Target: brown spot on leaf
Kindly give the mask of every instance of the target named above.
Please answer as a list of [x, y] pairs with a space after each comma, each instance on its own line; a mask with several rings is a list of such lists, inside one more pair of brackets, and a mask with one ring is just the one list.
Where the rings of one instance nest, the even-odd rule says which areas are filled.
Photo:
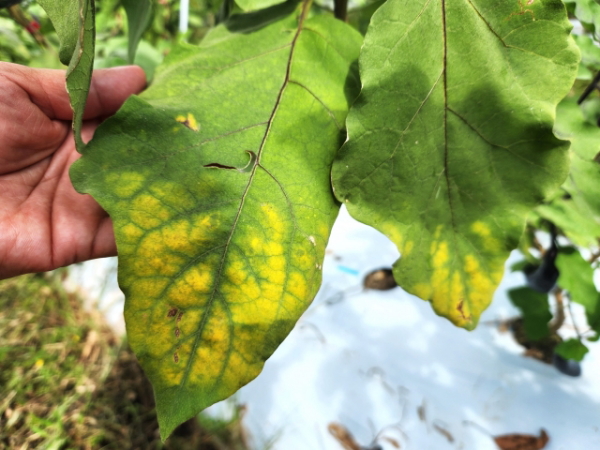
[[176, 338], [179, 338], [180, 336], [180, 331], [179, 327], [176, 327], [174, 333]]
[[173, 355], [173, 359], [175, 363], [178, 363], [179, 361], [179, 356], [176, 350]]
[[457, 304], [457, 309], [463, 318], [464, 319], [466, 319], [466, 317], [463, 310], [464, 303], [465, 302], [461, 299], [458, 305]]
[[501, 450], [540, 450], [544, 449], [549, 441], [549, 437], [547, 433], [544, 429], [541, 429], [540, 436], [521, 434], [507, 434], [494, 437], [495, 442]]
[[177, 314], [178, 310], [177, 308], [171, 308], [168, 312], [167, 317], [171, 318], [172, 317], [173, 317]]
[[183, 315], [183, 311], [182, 311], [180, 312], [179, 313], [177, 317], [176, 322], [177, 323], [179, 323], [181, 320]]

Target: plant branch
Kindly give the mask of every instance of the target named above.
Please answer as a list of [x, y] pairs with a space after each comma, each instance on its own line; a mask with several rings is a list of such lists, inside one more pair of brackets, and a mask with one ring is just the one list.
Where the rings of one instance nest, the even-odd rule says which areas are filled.
[[588, 260], [589, 263], [592, 264], [599, 258], [600, 258], [600, 249], [599, 249], [595, 252], [593, 252]]
[[598, 84], [600, 80], [600, 72], [598, 72], [591, 83], [589, 84], [576, 103], [580, 104], [590, 95], [593, 90], [598, 88]]
[[556, 333], [559, 328], [563, 325], [565, 320], [563, 290], [557, 287], [554, 292], [556, 303], [556, 312], [553, 320], [549, 323], [548, 327], [551, 334]]

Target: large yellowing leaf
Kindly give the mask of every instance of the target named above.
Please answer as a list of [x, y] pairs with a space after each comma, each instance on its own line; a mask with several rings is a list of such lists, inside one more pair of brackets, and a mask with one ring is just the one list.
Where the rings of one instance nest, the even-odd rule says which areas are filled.
[[126, 296], [125, 314], [129, 341], [155, 389], [161, 434], [164, 438], [179, 424], [205, 407], [228, 396], [254, 378], [312, 300], [320, 284], [324, 251], [338, 207], [330, 188], [330, 166], [344, 136], [343, 127], [349, 104], [357, 94], [358, 82], [351, 66], [358, 56], [361, 36], [347, 25], [328, 16], [308, 17], [308, 2], [283, 4], [256, 14], [236, 16], [210, 33], [199, 47], [185, 45], [173, 50], [156, 74], [153, 85], [139, 97], [132, 97], [114, 117], [103, 123], [70, 174], [78, 191], [91, 193], [113, 218], [119, 255], [119, 283]]
[[402, 255], [393, 268], [399, 286], [432, 303], [435, 312], [468, 329], [474, 328], [482, 311], [487, 307], [501, 278], [509, 251], [517, 246], [529, 210], [564, 182], [568, 169], [568, 142], [557, 139], [552, 132], [556, 106], [572, 85], [577, 71], [579, 52], [569, 35], [570, 25], [563, 4], [558, 0], [509, 1], [489, 0], [389, 0], [373, 15], [359, 61], [363, 89], [347, 118], [349, 138], [333, 165], [334, 191], [355, 218], [382, 231], [396, 243]]

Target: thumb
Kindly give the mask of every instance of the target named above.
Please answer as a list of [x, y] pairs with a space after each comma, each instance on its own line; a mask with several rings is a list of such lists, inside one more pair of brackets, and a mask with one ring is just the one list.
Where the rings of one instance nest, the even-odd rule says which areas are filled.
[[[0, 63], [0, 73], [27, 92], [32, 102], [50, 119], [71, 120], [73, 115], [66, 89], [65, 70], [38, 69], [7, 63]], [[127, 98], [131, 95], [141, 92], [146, 87], [146, 79], [143, 70], [137, 66], [122, 66], [94, 71], [85, 111], [84, 118], [88, 119], [107, 116], [115, 113]]]

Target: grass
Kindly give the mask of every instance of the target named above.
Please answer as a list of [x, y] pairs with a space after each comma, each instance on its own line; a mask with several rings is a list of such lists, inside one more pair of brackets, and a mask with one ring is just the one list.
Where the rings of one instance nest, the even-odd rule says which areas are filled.
[[129, 348], [119, 340], [98, 312], [85, 310], [79, 297], [64, 290], [61, 281], [64, 271], [22, 276], [0, 282], [0, 449], [161, 449], [248, 450], [247, 437], [241, 423], [243, 406], [229, 422], [201, 416], [180, 426], [164, 444], [159, 439], [151, 386]]

